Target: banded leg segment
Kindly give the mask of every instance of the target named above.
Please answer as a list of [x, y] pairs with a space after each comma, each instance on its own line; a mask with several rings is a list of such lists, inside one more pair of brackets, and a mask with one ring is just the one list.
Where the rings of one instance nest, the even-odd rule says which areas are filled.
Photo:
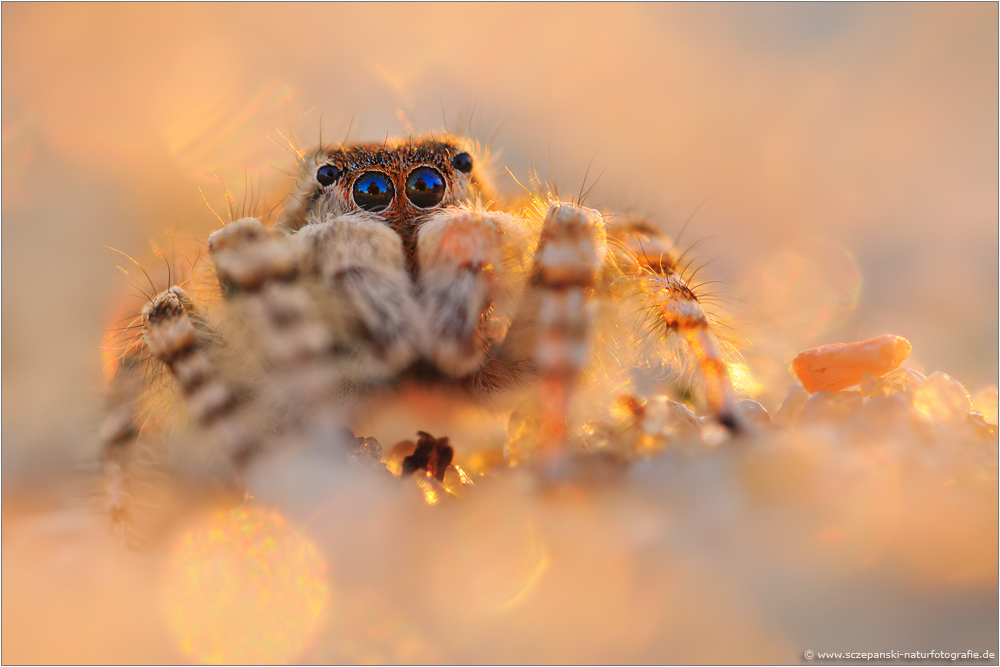
[[615, 226], [610, 233], [628, 252], [619, 253], [619, 265], [633, 265], [633, 276], [656, 321], [666, 334], [674, 332], [683, 338], [694, 356], [704, 381], [706, 396], [710, 408], [721, 424], [731, 431], [738, 432], [747, 426], [735, 410], [736, 400], [726, 363], [717, 340], [712, 332], [710, 320], [690, 287], [677, 268], [678, 258], [671, 241], [646, 221], [632, 219]]
[[480, 208], [450, 208], [435, 214], [422, 223], [417, 235], [418, 288], [420, 301], [428, 329], [424, 354], [440, 370], [454, 377], [462, 377], [481, 369], [485, 358], [494, 346], [505, 339], [522, 288], [527, 249], [527, 235], [524, 222], [506, 213], [486, 211]]
[[193, 302], [181, 288], [174, 286], [159, 295], [146, 305], [142, 312], [144, 338], [151, 355], [165, 365], [173, 376], [193, 417], [203, 426], [209, 428], [221, 439], [226, 454], [238, 469], [242, 468], [258, 448], [258, 443], [244, 428], [234, 413], [239, 402], [236, 393], [220, 372], [210, 354], [207, 333], [195, 311]]
[[144, 352], [141, 341], [136, 337], [122, 356], [109, 391], [109, 411], [101, 426], [99, 437], [104, 447], [103, 474], [106, 510], [115, 524], [123, 529], [128, 523], [126, 472], [129, 452], [139, 433], [138, 419], [140, 402], [143, 386], [143, 377], [149, 358]]
[[696, 359], [704, 381], [707, 401], [711, 410], [725, 427], [731, 431], [738, 431], [744, 426], [736, 413], [734, 392], [728, 373], [728, 367], [723, 357], [717, 341], [711, 331], [709, 320], [692, 291], [680, 277], [675, 275], [652, 275], [641, 279], [643, 290], [664, 330], [675, 332], [684, 338]]
[[541, 441], [560, 448], [566, 438], [566, 426], [571, 390], [588, 358], [588, 342], [593, 317], [588, 301], [607, 256], [607, 240], [602, 216], [598, 211], [560, 202], [550, 205], [544, 220], [532, 274], [533, 287], [538, 296], [535, 360], [541, 381]]
[[229, 224], [212, 234], [208, 241], [208, 248], [229, 305], [245, 318], [270, 372], [270, 379], [262, 399], [275, 403], [294, 428], [304, 426], [302, 420], [337, 418], [335, 397], [340, 376], [330, 355], [331, 337], [320, 317], [311, 295], [299, 281], [297, 258], [290, 244], [273, 238], [257, 219], [245, 218]]
[[138, 422], [146, 373], [151, 359], [162, 363], [173, 377], [193, 418], [216, 436], [235, 472], [239, 473], [258, 448], [258, 442], [245, 429], [236, 412], [240, 401], [237, 394], [222, 376], [211, 353], [212, 344], [210, 334], [198, 315], [191, 300], [181, 288], [174, 286], [158, 295], [144, 307], [140, 315], [142, 337], [135, 336], [122, 359], [109, 392], [113, 408], [102, 426], [101, 438], [105, 446], [104, 477], [107, 509], [113, 521], [125, 532], [131, 525], [126, 481], [131, 450], [139, 434]]
[[364, 380], [391, 378], [414, 362], [425, 339], [422, 317], [405, 264], [403, 249], [399, 236], [388, 226], [363, 214], [353, 214], [338, 217], [324, 222], [313, 222], [300, 229], [294, 236], [302, 270], [319, 287], [323, 313], [328, 327], [338, 333], [336, 344], [348, 347], [356, 357], [354, 370]]

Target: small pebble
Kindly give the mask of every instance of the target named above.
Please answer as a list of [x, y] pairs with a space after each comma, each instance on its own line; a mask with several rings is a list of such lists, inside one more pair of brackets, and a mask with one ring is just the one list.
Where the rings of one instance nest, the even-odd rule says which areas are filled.
[[989, 387], [977, 393], [973, 400], [973, 408], [982, 415], [982, 419], [986, 422], [994, 425], [998, 425], [998, 391], [997, 387]]
[[526, 401], [514, 409], [508, 421], [506, 442], [504, 446], [504, 456], [509, 466], [516, 466], [526, 464], [538, 452], [541, 427], [541, 422], [535, 402]]
[[996, 437], [997, 433], [997, 425], [986, 421], [980, 412], [973, 411], [969, 413], [969, 421], [979, 436], [992, 439]]
[[672, 441], [700, 438], [702, 422], [686, 405], [669, 399], [666, 403], [667, 411], [667, 422], [664, 429]]
[[906, 368], [898, 368], [885, 376], [881, 382], [885, 394], [889, 395], [901, 393], [905, 394], [917, 386], [925, 379], [924, 375], [912, 369]]
[[709, 447], [716, 447], [730, 440], [732, 435], [728, 429], [717, 423], [711, 420], [704, 422], [699, 434], [702, 442]]
[[641, 423], [646, 413], [646, 402], [639, 398], [629, 394], [622, 394], [614, 400], [611, 406], [611, 413], [616, 422], [623, 426], [637, 425]]
[[968, 393], [961, 384], [946, 374], [936, 371], [926, 378], [913, 389], [912, 401], [918, 415], [922, 420], [928, 423], [953, 422], [966, 420], [972, 408], [972, 403]]
[[669, 417], [670, 408], [668, 406], [669, 399], [663, 396], [653, 396], [647, 403], [645, 413], [641, 422], [641, 428], [644, 433], [660, 433], [665, 427]]
[[882, 387], [882, 379], [866, 371], [863, 374], [862, 379], [859, 385], [859, 389], [861, 394], [866, 397], [875, 394], [880, 394]]
[[470, 477], [481, 477], [496, 469], [506, 468], [507, 464], [502, 446], [494, 446], [481, 449], [465, 457], [465, 462], [464, 469]]
[[866, 372], [879, 377], [883, 376], [895, 369], [910, 355], [912, 348], [909, 342], [903, 337], [887, 334], [870, 340], [852, 343], [824, 345], [800, 353], [793, 361], [794, 372], [806, 390], [811, 393], [822, 390], [835, 391], [860, 384]]
[[407, 478], [413, 482], [425, 501], [429, 505], [433, 506], [438, 504], [444, 499], [452, 497], [447, 491], [442, 483], [433, 476], [429, 471], [419, 470]]
[[654, 454], [666, 448], [669, 444], [669, 439], [664, 433], [645, 433], [637, 439], [635, 446], [635, 453], [640, 456]]
[[465, 471], [459, 466], [455, 464], [451, 464], [446, 468], [442, 482], [446, 491], [452, 495], [457, 496], [462, 496], [468, 486], [473, 485], [473, 481]]
[[382, 461], [383, 454], [382, 447], [374, 437], [359, 437], [354, 439], [353, 445], [348, 454], [349, 463], [353, 466], [358, 468], [379, 471], [384, 471], [388, 468]]
[[737, 403], [738, 408], [749, 421], [759, 427], [767, 427], [771, 425], [771, 419], [766, 409], [759, 402], [749, 399], [740, 399]]
[[799, 384], [793, 384], [789, 389], [781, 405], [774, 418], [774, 423], [779, 426], [784, 427], [796, 422], [801, 417], [805, 404], [809, 397], [809, 393]]
[[878, 394], [872, 396], [865, 402], [863, 410], [868, 427], [889, 428], [903, 425], [909, 423], [912, 407], [908, 397], [900, 393], [895, 393], [886, 395]]
[[896, 394], [906, 394], [926, 377], [913, 369], [905, 368], [899, 368], [887, 374], [884, 378], [879, 378], [869, 373], [865, 372], [859, 388], [863, 396], [886, 396]]

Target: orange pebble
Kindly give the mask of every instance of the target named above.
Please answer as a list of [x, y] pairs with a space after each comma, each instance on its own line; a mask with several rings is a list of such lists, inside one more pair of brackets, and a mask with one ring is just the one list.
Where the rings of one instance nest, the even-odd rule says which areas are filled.
[[823, 345], [801, 353], [793, 360], [793, 369], [805, 389], [812, 393], [821, 390], [836, 391], [859, 384], [865, 372], [881, 377], [896, 369], [911, 353], [911, 344], [903, 337], [887, 334], [870, 340], [852, 343]]

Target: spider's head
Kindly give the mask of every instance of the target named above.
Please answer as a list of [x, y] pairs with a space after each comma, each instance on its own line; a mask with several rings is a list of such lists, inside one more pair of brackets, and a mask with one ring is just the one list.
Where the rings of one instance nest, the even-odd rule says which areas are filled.
[[288, 205], [282, 227], [294, 230], [312, 221], [355, 212], [367, 212], [380, 218], [401, 233], [412, 228], [418, 219], [441, 208], [468, 202], [483, 194], [484, 187], [478, 161], [468, 140], [446, 135], [438, 138], [417, 138], [341, 147], [320, 153], [306, 163], [299, 177], [296, 199]]

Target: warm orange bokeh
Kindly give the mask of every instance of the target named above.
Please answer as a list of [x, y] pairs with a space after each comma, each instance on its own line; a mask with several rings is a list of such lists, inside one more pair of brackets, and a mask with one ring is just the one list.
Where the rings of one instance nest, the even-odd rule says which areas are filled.
[[217, 664], [283, 663], [291, 661], [302, 652], [321, 624], [330, 597], [326, 564], [316, 546], [275, 511], [251, 506], [218, 513], [190, 528], [175, 545], [163, 588], [164, 603], [180, 647], [195, 662]]

